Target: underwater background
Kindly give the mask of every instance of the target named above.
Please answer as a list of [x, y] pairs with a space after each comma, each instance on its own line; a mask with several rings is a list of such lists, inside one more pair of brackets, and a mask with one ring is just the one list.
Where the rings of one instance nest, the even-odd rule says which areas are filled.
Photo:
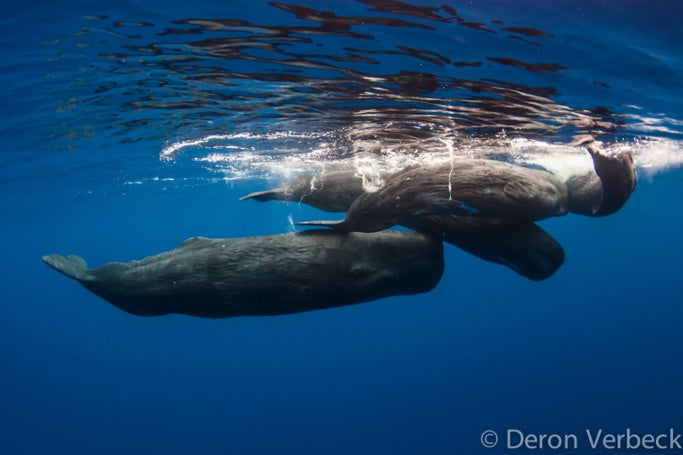
[[[654, 433], [683, 432], [683, 294], [681, 288], [683, 177], [683, 3], [671, 1], [562, 1], [402, 2], [389, 0], [269, 2], [102, 0], [58, 3], [35, 1], [0, 4], [0, 97], [0, 204], [3, 259], [0, 263], [0, 454], [160, 453], [253, 454], [290, 453], [504, 453], [505, 430], [516, 429], [532, 434], [582, 434], [586, 431]], [[569, 173], [590, 163], [584, 150], [566, 145], [578, 134], [593, 134], [608, 151], [633, 150], [639, 177], [637, 189], [619, 213], [601, 219], [569, 215], [539, 223], [565, 248], [566, 262], [550, 279], [534, 282], [445, 244], [446, 269], [440, 284], [429, 293], [293, 315], [210, 320], [177, 315], [145, 318], [124, 313], [44, 265], [40, 258], [47, 253], [78, 253], [93, 267], [111, 261], [127, 261], [169, 250], [190, 236], [237, 237], [292, 232], [296, 220], [338, 218], [297, 203], [238, 201], [247, 193], [277, 186], [303, 171], [319, 171], [340, 161], [368, 170], [457, 156], [487, 157]], [[479, 439], [485, 430], [497, 431], [502, 442], [490, 450]], [[593, 452], [582, 437], [577, 452]]]

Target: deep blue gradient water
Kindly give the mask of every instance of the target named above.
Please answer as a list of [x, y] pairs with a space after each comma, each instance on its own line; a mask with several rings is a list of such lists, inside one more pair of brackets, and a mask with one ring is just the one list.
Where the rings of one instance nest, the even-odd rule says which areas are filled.
[[[506, 430], [518, 429], [528, 434], [578, 434], [578, 452], [591, 452], [584, 432], [683, 433], [683, 295], [681, 291], [683, 150], [683, 9], [679, 2], [506, 2], [297, 1], [293, 3], [194, 1], [90, 1], [59, 4], [36, 1], [0, 4], [0, 119], [0, 206], [3, 246], [0, 267], [0, 454], [186, 454], [361, 453], [374, 454], [539, 452], [505, 449]], [[583, 149], [567, 145], [576, 134], [593, 134], [607, 151], [634, 150], [639, 176], [638, 188], [622, 210], [604, 219], [570, 215], [541, 222], [567, 253], [564, 265], [549, 280], [534, 282], [445, 244], [446, 270], [440, 284], [430, 293], [294, 315], [213, 320], [174, 315], [146, 318], [126, 314], [45, 266], [39, 258], [52, 252], [80, 254], [92, 265], [136, 259], [173, 248], [189, 236], [236, 237], [291, 232], [294, 221], [336, 217], [299, 204], [237, 200], [242, 195], [277, 185], [303, 170], [322, 170], [331, 163], [349, 162], [366, 169], [459, 156], [486, 156], [570, 173], [589, 162]], [[491, 428], [501, 439], [496, 449], [483, 449], [479, 435]]]

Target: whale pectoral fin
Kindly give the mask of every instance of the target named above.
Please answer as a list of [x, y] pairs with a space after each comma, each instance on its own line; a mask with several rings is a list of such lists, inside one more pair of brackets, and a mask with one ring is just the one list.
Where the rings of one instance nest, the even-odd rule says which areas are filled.
[[520, 181], [511, 181], [505, 185], [503, 191], [505, 195], [512, 199], [519, 201], [528, 201], [533, 200], [535, 196], [535, 192], [533, 186], [526, 182]]
[[239, 200], [253, 199], [262, 202], [266, 202], [272, 200], [278, 199], [278, 196], [280, 192], [278, 188], [274, 189], [268, 190], [263, 191], [253, 192], [242, 197]]
[[80, 257], [76, 255], [68, 255], [67, 257], [57, 254], [42, 256], [42, 260], [48, 265], [63, 274], [71, 278], [79, 281], [83, 281], [89, 278], [87, 266], [86, 262]]

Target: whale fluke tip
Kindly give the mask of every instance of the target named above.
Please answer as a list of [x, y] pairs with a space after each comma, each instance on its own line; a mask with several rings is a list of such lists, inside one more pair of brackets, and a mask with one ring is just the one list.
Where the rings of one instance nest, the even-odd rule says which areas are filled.
[[86, 278], [87, 264], [82, 258], [76, 255], [68, 255], [67, 257], [57, 254], [50, 254], [42, 257], [42, 260], [48, 265], [63, 274], [69, 277], [80, 281]]

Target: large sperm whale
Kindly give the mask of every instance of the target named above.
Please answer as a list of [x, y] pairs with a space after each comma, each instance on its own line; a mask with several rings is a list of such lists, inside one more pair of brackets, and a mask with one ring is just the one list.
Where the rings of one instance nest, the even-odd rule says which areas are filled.
[[[570, 176], [564, 183], [568, 193], [568, 212], [591, 216], [604, 216], [614, 213], [623, 206], [635, 189], [637, 181], [633, 153], [629, 151], [623, 151], [617, 154], [610, 154], [597, 147], [593, 135], [579, 135], [568, 145], [584, 146], [593, 161], [593, 169], [585, 173]], [[276, 188], [247, 194], [239, 200], [252, 199], [263, 202], [273, 200], [300, 202], [329, 212], [345, 212], [359, 196], [365, 193], [363, 176], [350, 166], [324, 172], [303, 174]], [[380, 179], [390, 177], [390, 172], [379, 172]], [[450, 182], [453, 186], [453, 174], [449, 169]]]
[[42, 259], [51, 267], [82, 284], [85, 288], [123, 310], [136, 315], [152, 316], [174, 313], [213, 318], [250, 315], [277, 315], [353, 304], [395, 295], [403, 295], [427, 292], [439, 282], [444, 268], [442, 243], [432, 237], [414, 232], [386, 231], [372, 234], [362, 233], [339, 234], [331, 231], [314, 230], [296, 233], [257, 237], [214, 239], [195, 237], [189, 239], [173, 250], [128, 263], [113, 262], [89, 270], [84, 260], [77, 256], [46, 255]]
[[[324, 221], [302, 222], [298, 224], [327, 226], [342, 231], [361, 231], [370, 232], [403, 223], [408, 220], [430, 215], [465, 215], [504, 219], [517, 223], [537, 220], [570, 212], [597, 217], [613, 214], [623, 206], [636, 188], [637, 179], [632, 151], [610, 154], [598, 148], [592, 136], [578, 136], [571, 145], [584, 145], [591, 157], [594, 169], [586, 173], [572, 176], [563, 182], [548, 171], [532, 169], [492, 160], [461, 160], [437, 165], [413, 166], [390, 176], [378, 192], [361, 193], [350, 207], [346, 216], [341, 221]], [[332, 198], [317, 194], [317, 198], [323, 200]]]
[[305, 221], [297, 224], [327, 226], [342, 232], [358, 231], [363, 232], [373, 232], [385, 229], [408, 220], [431, 215], [456, 215], [506, 219], [518, 223], [538, 220], [567, 213], [569, 198], [566, 185], [551, 173], [539, 170], [526, 168], [498, 161], [481, 159], [465, 159], [434, 165], [412, 166], [389, 177], [378, 191], [361, 194], [349, 208], [345, 217], [339, 221]]

